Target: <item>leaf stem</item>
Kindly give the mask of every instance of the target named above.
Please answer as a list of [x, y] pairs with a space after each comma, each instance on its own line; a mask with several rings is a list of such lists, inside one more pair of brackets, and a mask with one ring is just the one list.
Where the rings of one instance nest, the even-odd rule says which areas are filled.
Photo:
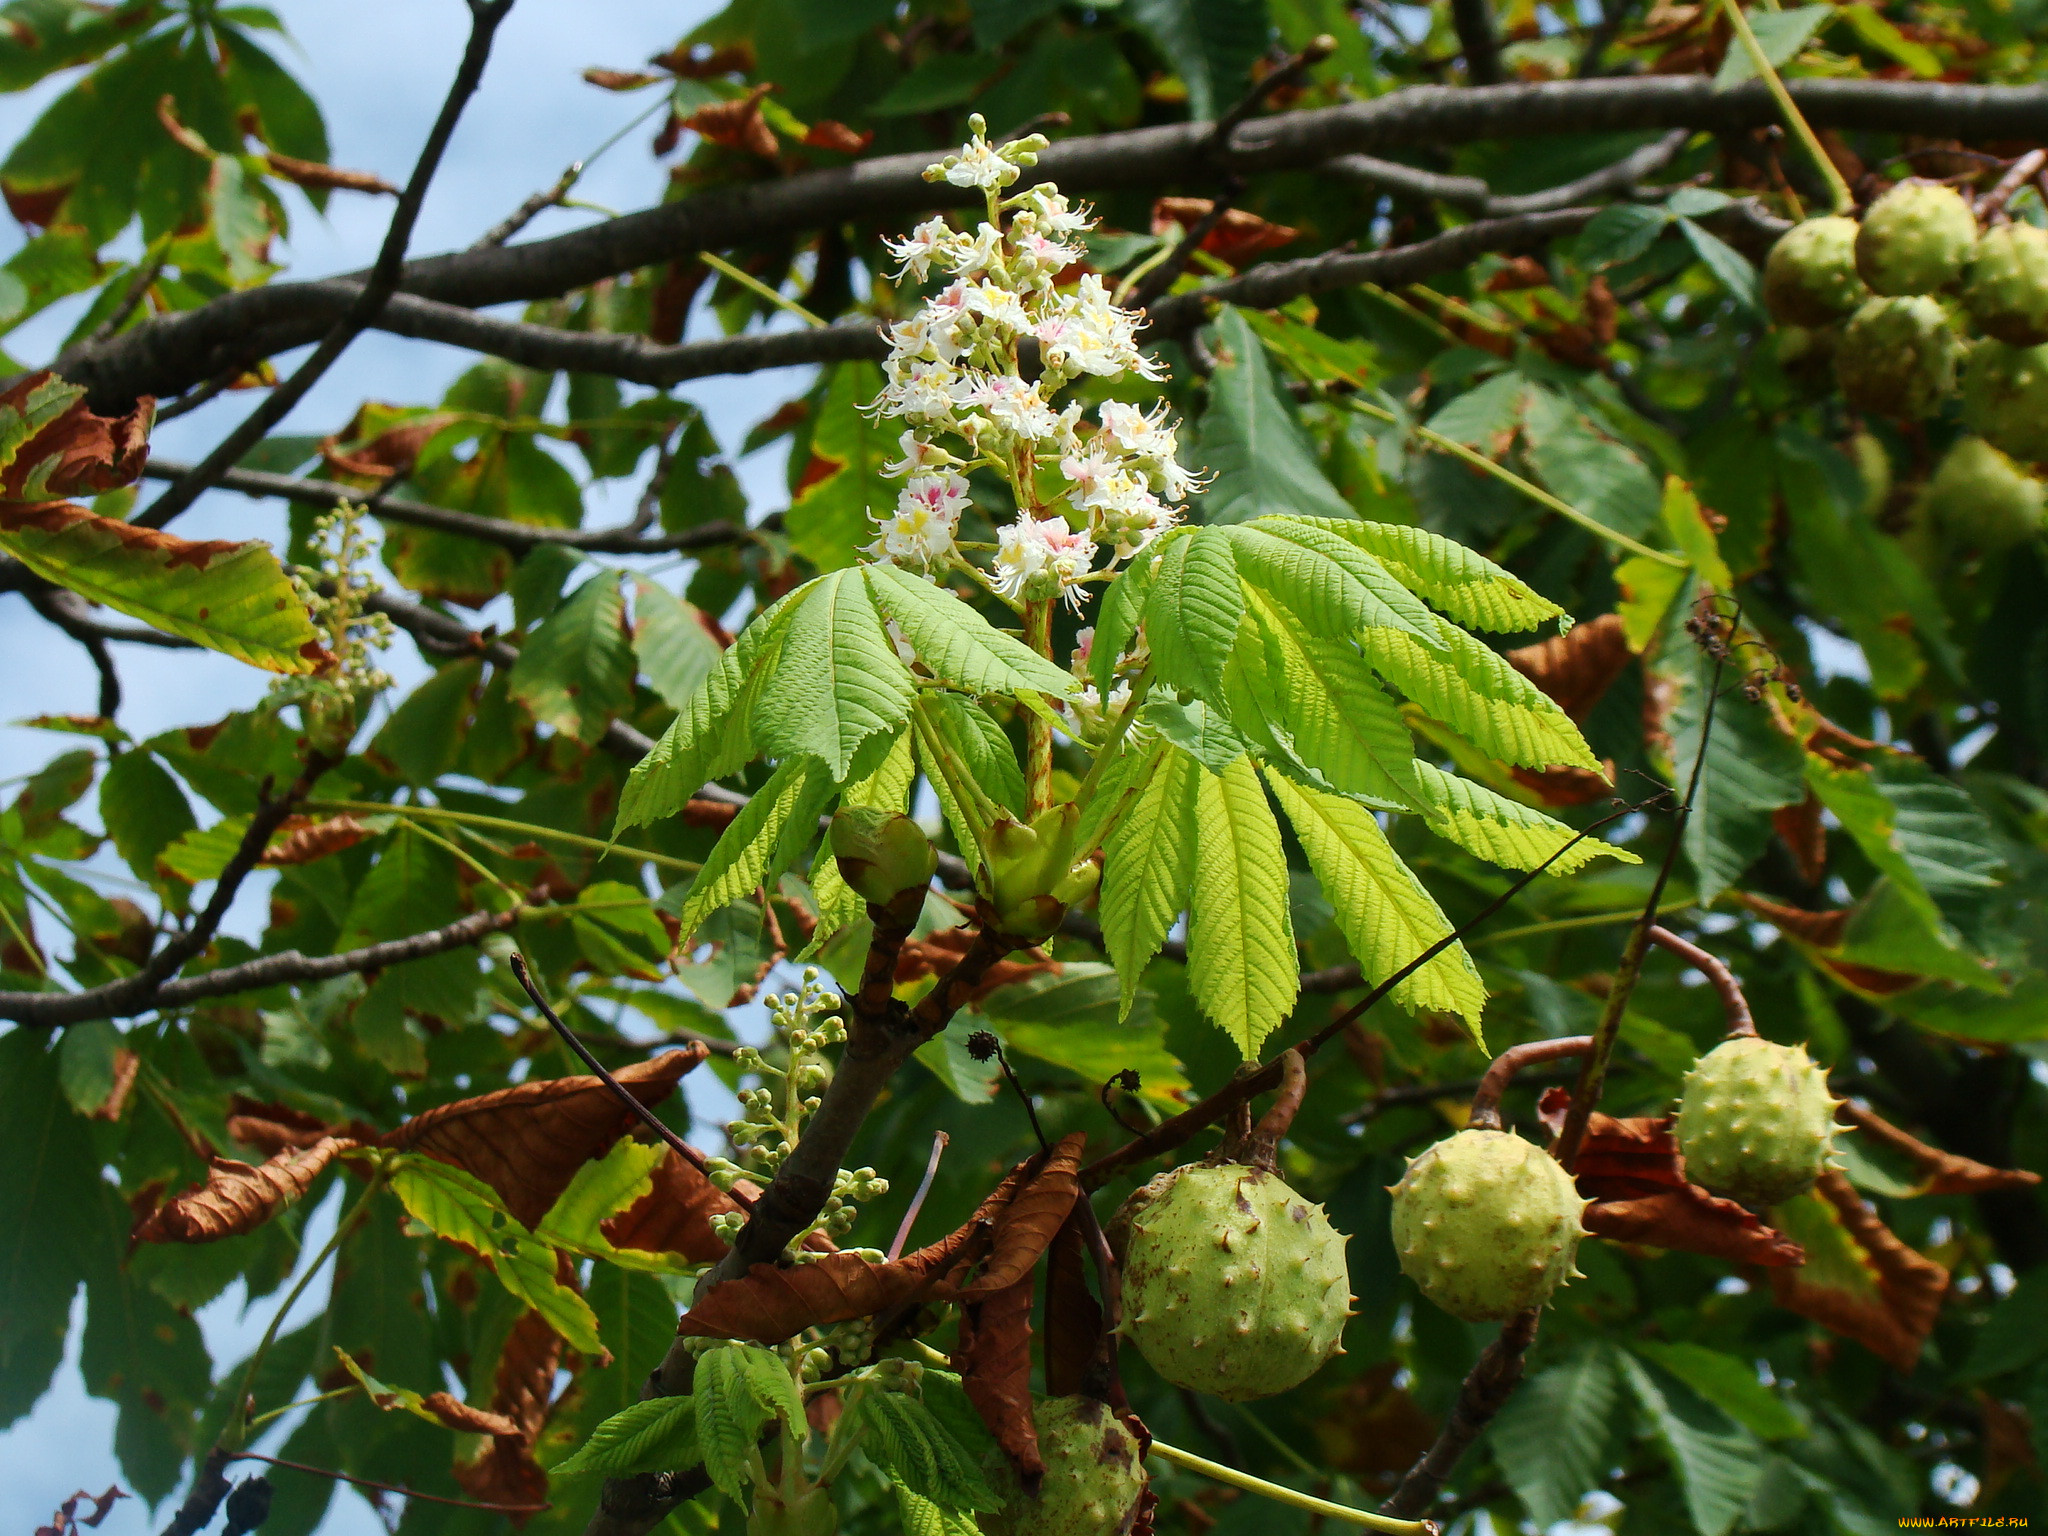
[[707, 250], [698, 252], [699, 257], [705, 264], [799, 319], [812, 328], [825, 328], [827, 322], [751, 274]]
[[1800, 112], [1756, 37], [1738, 0], [1722, 0], [1722, 5], [1755, 70], [1768, 87], [1789, 128], [1799, 140], [1830, 189], [1833, 212], [1838, 215], [1848, 214], [1854, 208], [1854, 196], [1847, 183]]
[[1650, 547], [1602, 523], [1470, 447], [1420, 424], [1406, 424], [1397, 413], [1353, 396], [1338, 398], [1351, 409], [1398, 426], [1403, 426], [1415, 436], [1489, 474], [1598, 537], [1637, 556], [1681, 570], [1691, 568], [1685, 559]]
[[589, 836], [498, 817], [435, 806], [401, 805], [376, 802], [325, 799], [306, 802], [309, 810], [365, 813], [444, 821], [523, 834], [536, 840], [550, 840], [604, 854], [614, 854], [694, 874], [702, 867], [696, 862], [642, 849], [626, 847]]
[[[1034, 819], [1050, 805], [1052, 800], [1052, 728], [1050, 722], [1035, 710], [1028, 712], [1026, 720], [1026, 771], [1028, 815]], [[1024, 642], [1044, 658], [1051, 659], [1051, 630], [1053, 599], [1039, 598], [1027, 601], [1023, 612]]]
[[1397, 1533], [1434, 1533], [1437, 1529], [1433, 1522], [1397, 1519], [1360, 1510], [1302, 1493], [1220, 1464], [1154, 1439], [1149, 1452], [1178, 1466], [1215, 1480], [1329, 1519], [1381, 1531]]

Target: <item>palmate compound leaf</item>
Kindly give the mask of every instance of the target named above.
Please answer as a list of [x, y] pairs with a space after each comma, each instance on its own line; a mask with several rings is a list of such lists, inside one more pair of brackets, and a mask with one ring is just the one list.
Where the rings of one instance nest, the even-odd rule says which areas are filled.
[[1170, 686], [1191, 690], [1211, 701], [1222, 697], [1223, 671], [1235, 642], [1244, 607], [1241, 585], [1230, 543], [1222, 538], [1203, 539], [1198, 531], [1167, 539], [1146, 603], [1145, 628], [1158, 678]]
[[816, 833], [818, 816], [832, 796], [833, 784], [826, 766], [817, 758], [806, 756], [786, 760], [732, 821], [673, 910], [678, 921], [677, 948], [688, 951], [698, 929], [709, 915], [765, 886], [771, 886]]
[[1543, 1528], [1571, 1518], [1585, 1494], [1601, 1485], [1614, 1462], [1626, 1427], [1622, 1412], [1622, 1387], [1615, 1350], [1603, 1340], [1592, 1340], [1528, 1380], [1509, 1401], [1491, 1428], [1491, 1445], [1503, 1473], [1531, 1520]]
[[[1513, 869], [1531, 870], [1567, 846], [1576, 834], [1570, 827], [1469, 780], [1419, 761], [1414, 766], [1423, 791], [1426, 821], [1434, 832], [1493, 863]], [[1590, 836], [1561, 854], [1549, 865], [1548, 874], [1572, 874], [1598, 856], [1607, 855], [1627, 863], [1641, 863], [1637, 854]]]
[[1687, 1509], [1700, 1536], [1724, 1536], [1739, 1520], [1757, 1488], [1766, 1459], [1761, 1442], [1717, 1408], [1675, 1378], [1623, 1352], [1618, 1358], [1623, 1377], [1676, 1471]]
[[1344, 639], [1365, 628], [1391, 628], [1407, 633], [1429, 649], [1442, 649], [1436, 616], [1376, 558], [1331, 530], [1335, 521], [1274, 517], [1243, 528], [1221, 529], [1196, 535], [1230, 542], [1239, 572], [1248, 584], [1264, 589], [1311, 634]]
[[1149, 749], [1146, 775], [1104, 844], [1104, 867], [1099, 906], [1105, 948], [1116, 967], [1120, 981], [1119, 1018], [1128, 1017], [1137, 996], [1143, 973], [1187, 902], [1192, 878], [1199, 780], [1204, 771], [1190, 755], [1162, 741]]
[[[1367, 980], [1378, 984], [1452, 931], [1452, 924], [1386, 839], [1373, 814], [1355, 800], [1314, 790], [1269, 769], [1266, 778], [1294, 827], [1344, 935]], [[1453, 944], [1393, 990], [1393, 1000], [1412, 1010], [1438, 1010], [1460, 1014], [1477, 1044], [1484, 1045], [1479, 1023], [1487, 992], [1463, 944]]]
[[80, 506], [66, 502], [0, 503], [0, 550], [17, 558], [35, 574], [161, 630], [275, 673], [312, 674], [332, 662], [311, 624], [307, 609], [269, 546], [261, 542], [193, 541], [94, 514]]
[[587, 743], [595, 741], [612, 719], [631, 703], [635, 666], [632, 644], [624, 628], [624, 601], [617, 573], [608, 570], [597, 573], [578, 586], [527, 640], [510, 675], [510, 692], [541, 722]]
[[975, 609], [945, 589], [887, 564], [870, 564], [861, 569], [881, 613], [891, 619], [919, 659], [936, 677], [975, 696], [1009, 695], [1031, 702], [1036, 695], [1063, 698], [1073, 689], [1072, 675], [1018, 640], [994, 628]]
[[1423, 597], [1451, 619], [1468, 627], [1503, 633], [1525, 632], [1552, 618], [1566, 619], [1565, 611], [1495, 563], [1458, 542], [1417, 527], [1341, 519], [1290, 519], [1340, 537], [1377, 558], [1404, 586]]
[[1196, 777], [1195, 845], [1189, 921], [1189, 977], [1194, 996], [1207, 1015], [1234, 1040], [1247, 1059], [1255, 1059], [1260, 1043], [1290, 1014], [1299, 990], [1298, 962], [1289, 913], [1286, 865], [1277, 823], [1249, 757], [1239, 756], [1219, 773], [1201, 770]]

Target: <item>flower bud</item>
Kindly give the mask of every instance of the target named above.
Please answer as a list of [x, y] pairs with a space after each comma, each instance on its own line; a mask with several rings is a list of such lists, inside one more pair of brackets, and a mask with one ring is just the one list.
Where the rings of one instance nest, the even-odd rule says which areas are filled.
[[913, 920], [921, 908], [927, 888], [936, 868], [936, 852], [929, 838], [911, 817], [860, 807], [844, 807], [835, 814], [831, 822], [830, 845], [839, 870], [849, 887], [873, 906], [881, 907], [899, 921]]
[[1070, 906], [1094, 892], [1100, 873], [1092, 859], [1074, 860], [1079, 808], [1069, 802], [1049, 807], [1027, 826], [1008, 819], [996, 821], [989, 834], [984, 885], [1003, 933], [1033, 943], [1055, 932]]

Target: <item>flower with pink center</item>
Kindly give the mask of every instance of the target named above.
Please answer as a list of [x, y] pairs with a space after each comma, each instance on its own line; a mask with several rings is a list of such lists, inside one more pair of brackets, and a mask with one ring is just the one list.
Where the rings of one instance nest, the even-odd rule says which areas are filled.
[[1088, 532], [1071, 530], [1062, 518], [1033, 519], [1027, 516], [1001, 528], [991, 583], [995, 590], [1012, 600], [1062, 593], [1078, 612], [1081, 599], [1080, 581], [1093, 565], [1095, 542]]
[[893, 478], [951, 468], [960, 462], [949, 451], [912, 430], [906, 430], [900, 436], [898, 445], [903, 457], [883, 465], [883, 474]]
[[919, 565], [927, 569], [951, 563], [956, 554], [955, 537], [962, 510], [968, 505], [967, 482], [958, 474], [944, 473], [915, 476], [900, 494], [895, 514], [878, 522], [876, 539], [867, 552], [875, 559], [891, 563]]

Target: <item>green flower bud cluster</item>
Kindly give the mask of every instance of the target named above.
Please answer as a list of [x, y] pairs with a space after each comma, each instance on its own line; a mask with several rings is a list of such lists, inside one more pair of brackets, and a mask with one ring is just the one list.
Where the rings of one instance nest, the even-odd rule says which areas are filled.
[[981, 875], [982, 893], [993, 906], [1000, 931], [1019, 940], [1036, 943], [1055, 932], [1071, 906], [1094, 892], [1101, 872], [1092, 857], [1076, 859], [1080, 808], [1069, 802], [1050, 806], [1027, 825], [1007, 818], [997, 820], [989, 830]]
[[373, 698], [392, 685], [391, 677], [375, 664], [377, 653], [390, 643], [395, 631], [388, 616], [367, 611], [368, 600], [383, 589], [370, 572], [377, 553], [365, 526], [364, 507], [346, 502], [315, 520], [310, 544], [317, 564], [292, 571], [293, 584], [327, 650], [335, 657], [334, 665], [319, 676], [285, 678], [272, 687], [267, 703], [273, 710], [297, 703], [307, 743], [326, 754], [346, 753]]

